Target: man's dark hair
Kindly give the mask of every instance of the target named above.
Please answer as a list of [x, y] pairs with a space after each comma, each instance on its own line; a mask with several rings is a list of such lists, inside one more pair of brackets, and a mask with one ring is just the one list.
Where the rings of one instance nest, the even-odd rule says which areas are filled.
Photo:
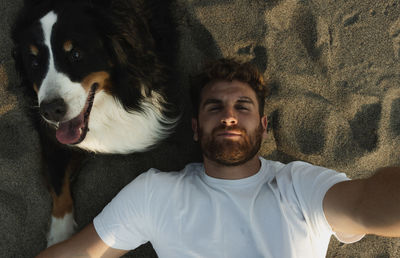
[[268, 90], [262, 75], [256, 67], [249, 62], [241, 62], [234, 59], [223, 58], [206, 64], [201, 72], [196, 76], [192, 77], [191, 85], [192, 115], [195, 119], [198, 117], [201, 94], [202, 90], [206, 85], [220, 81], [231, 81], [236, 80], [248, 84], [256, 93], [259, 109], [260, 116], [262, 116], [264, 112], [265, 99], [268, 93]]

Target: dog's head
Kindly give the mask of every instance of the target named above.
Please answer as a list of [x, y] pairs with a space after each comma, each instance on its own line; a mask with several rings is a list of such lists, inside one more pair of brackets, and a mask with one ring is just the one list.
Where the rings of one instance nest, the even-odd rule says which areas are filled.
[[95, 5], [95, 1], [30, 1], [20, 14], [13, 31], [13, 38], [15, 46], [13, 53], [17, 69], [23, 78], [23, 82], [36, 93], [40, 115], [48, 123], [56, 128], [56, 137], [59, 142], [65, 144], [78, 144], [84, 140], [88, 131], [88, 123], [96, 93], [102, 92], [116, 98], [125, 109], [140, 108], [140, 101], [152, 90], [147, 86], [154, 85], [154, 74], [161, 69], [151, 51], [153, 43], [145, 22], [140, 16], [134, 17], [128, 17], [136, 9], [126, 10], [124, 5], [111, 6], [110, 1], [100, 1]]

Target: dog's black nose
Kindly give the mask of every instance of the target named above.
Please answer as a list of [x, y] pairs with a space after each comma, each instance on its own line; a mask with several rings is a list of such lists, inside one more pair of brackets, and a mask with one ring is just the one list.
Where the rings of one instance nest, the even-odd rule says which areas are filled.
[[48, 101], [43, 101], [40, 105], [40, 114], [45, 118], [51, 121], [58, 122], [65, 116], [66, 112], [66, 105], [63, 99], [62, 98], [59, 98]]

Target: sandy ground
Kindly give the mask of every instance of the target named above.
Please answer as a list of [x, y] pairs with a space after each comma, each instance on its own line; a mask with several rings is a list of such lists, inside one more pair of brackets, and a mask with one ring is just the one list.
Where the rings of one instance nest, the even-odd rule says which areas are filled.
[[[270, 121], [269, 136], [262, 148], [261, 154], [267, 158], [283, 161], [302, 160], [346, 172], [352, 179], [368, 176], [378, 167], [399, 164], [400, 158], [397, 146], [400, 140], [400, 67], [400, 2], [395, 0], [378, 1], [368, 0], [345, 1], [279, 0], [186, 0], [177, 0], [173, 8], [180, 35], [179, 58], [176, 63], [181, 75], [176, 83], [185, 91], [188, 83], [188, 75], [194, 72], [202, 61], [224, 56], [236, 56], [253, 61], [264, 73], [273, 91], [265, 107]], [[24, 100], [20, 92], [10, 53], [12, 46], [9, 35], [10, 26], [22, 1], [10, 1], [0, 0], [0, 7], [0, 222], [0, 257], [32, 257], [45, 247], [45, 239], [50, 213], [51, 202], [40, 174], [40, 142], [24, 110]], [[123, 156], [93, 156], [86, 162], [72, 184], [76, 206], [76, 221], [80, 229], [87, 224], [118, 191], [139, 173], [153, 167], [165, 170], [179, 169], [186, 163], [198, 158], [191, 139], [189, 119], [186, 114], [186, 121], [178, 129], [178, 133], [158, 148], [148, 153]], [[351, 245], [343, 245], [332, 239], [327, 257], [400, 257], [400, 240], [372, 236], [368, 236], [359, 242]], [[156, 257], [150, 246], [146, 245], [126, 257]]]

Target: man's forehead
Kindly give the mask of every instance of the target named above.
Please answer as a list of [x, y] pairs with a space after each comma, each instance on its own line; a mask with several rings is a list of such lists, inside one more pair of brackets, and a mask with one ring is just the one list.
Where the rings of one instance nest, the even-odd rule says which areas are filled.
[[251, 87], [251, 86], [246, 83], [235, 80], [231, 81], [219, 81], [211, 83], [205, 86], [202, 91], [201, 96], [201, 103], [209, 99], [214, 99], [223, 101], [224, 100], [237, 100], [235, 101], [248, 99], [250, 100], [257, 101], [256, 95], [255, 91]]

